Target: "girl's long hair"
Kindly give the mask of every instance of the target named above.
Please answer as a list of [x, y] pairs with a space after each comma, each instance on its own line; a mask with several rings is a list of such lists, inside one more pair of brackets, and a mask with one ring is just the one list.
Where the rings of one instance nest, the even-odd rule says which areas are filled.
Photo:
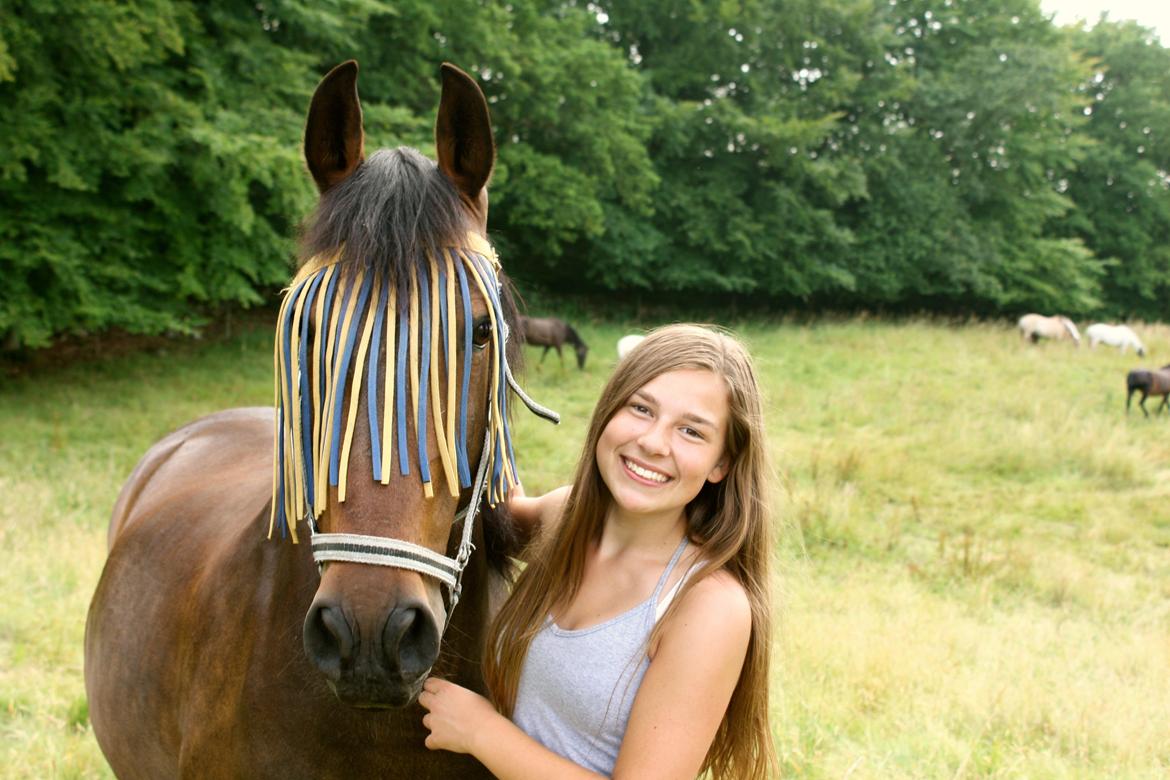
[[706, 369], [725, 379], [729, 392], [729, 418], [725, 451], [729, 461], [729, 474], [719, 483], [707, 483], [685, 509], [689, 540], [700, 548], [696, 559], [702, 565], [683, 587], [653, 631], [648, 646], [652, 645], [695, 583], [720, 568], [730, 573], [743, 586], [751, 603], [752, 627], [746, 658], [726, 712], [702, 766], [714, 778], [765, 778], [775, 774], [777, 763], [769, 721], [768, 693], [772, 621], [771, 598], [772, 540], [769, 503], [772, 480], [765, 444], [761, 394], [754, 369], [745, 347], [725, 332], [697, 325], [672, 325], [655, 330], [620, 362], [597, 402], [560, 522], [553, 533], [541, 535], [513, 591], [490, 628], [484, 660], [485, 681], [497, 707], [510, 718], [514, 709], [520, 674], [530, 644], [551, 613], [572, 601], [580, 588], [588, 547], [599, 539], [611, 496], [597, 469], [595, 451], [603, 429], [634, 392], [659, 375], [678, 369]]

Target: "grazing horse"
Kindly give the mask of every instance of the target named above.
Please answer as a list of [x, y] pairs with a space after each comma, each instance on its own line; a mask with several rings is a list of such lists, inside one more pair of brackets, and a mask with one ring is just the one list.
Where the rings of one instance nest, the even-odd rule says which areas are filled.
[[550, 348], [555, 349], [563, 365], [562, 345], [566, 343], [574, 344], [579, 370], [584, 368], [588, 347], [573, 328], [567, 323], [554, 317], [540, 318], [521, 317], [521, 325], [525, 342], [531, 345], [545, 347], [540, 357], [542, 363]]
[[430, 672], [482, 691], [481, 646], [493, 594], [517, 541], [501, 503], [516, 480], [506, 403], [511, 377], [505, 321], [514, 321], [514, 307], [486, 235], [486, 191], [496, 155], [487, 105], [475, 81], [445, 63], [435, 133], [438, 164], [411, 149], [379, 150], [366, 159], [355, 61], [332, 70], [316, 88], [308, 113], [304, 149], [321, 198], [301, 237], [302, 267], [286, 292], [276, 328], [276, 408], [237, 409], [207, 416], [164, 438], [146, 453], [119, 494], [109, 529], [109, 554], [89, 610], [85, 639], [85, 679], [93, 731], [114, 773], [121, 778], [477, 778], [491, 775], [470, 756], [427, 750], [417, 694]]
[[616, 348], [619, 360], [623, 358], [639, 344], [645, 339], [645, 335], [631, 334], [622, 337], [618, 340]]
[[1140, 392], [1141, 396], [1139, 405], [1146, 417], [1150, 416], [1145, 406], [1146, 398], [1151, 395], [1162, 396], [1162, 401], [1155, 411], [1160, 414], [1163, 408], [1170, 406], [1170, 363], [1159, 369], [1136, 369], [1127, 373], [1127, 395], [1126, 412], [1129, 413], [1131, 399], [1135, 393]]
[[1145, 346], [1133, 330], [1124, 325], [1115, 325], [1100, 323], [1095, 323], [1086, 328], [1086, 336], [1089, 340], [1090, 346], [1095, 348], [1098, 343], [1119, 347], [1122, 354], [1130, 347], [1134, 348], [1138, 356], [1145, 356]]
[[1080, 335], [1074, 323], [1066, 317], [1058, 315], [1050, 317], [1033, 313], [1022, 316], [1018, 321], [1018, 327], [1021, 333], [1021, 337], [1036, 343], [1043, 339], [1058, 339], [1071, 338], [1079, 348], [1081, 340]]

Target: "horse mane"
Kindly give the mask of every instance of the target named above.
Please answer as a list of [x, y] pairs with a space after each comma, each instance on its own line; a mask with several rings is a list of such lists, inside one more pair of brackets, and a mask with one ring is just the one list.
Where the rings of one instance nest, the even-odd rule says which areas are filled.
[[[316, 210], [303, 223], [299, 237], [299, 258], [301, 266], [318, 257], [335, 257], [339, 270], [347, 275], [361, 271], [394, 280], [404, 298], [412, 269], [424, 266], [428, 257], [440, 257], [444, 248], [465, 245], [468, 231], [477, 231], [455, 186], [435, 163], [411, 147], [378, 150], [361, 163], [352, 175], [321, 194]], [[493, 508], [485, 502], [480, 511], [489, 566], [500, 572], [510, 571], [510, 556], [516, 556], [521, 545], [511, 517], [503, 503]], [[500, 304], [510, 332], [517, 333], [518, 313], [512, 283], [501, 273]], [[509, 338], [505, 346], [506, 358], [515, 375], [522, 370], [522, 352], [519, 338]]]

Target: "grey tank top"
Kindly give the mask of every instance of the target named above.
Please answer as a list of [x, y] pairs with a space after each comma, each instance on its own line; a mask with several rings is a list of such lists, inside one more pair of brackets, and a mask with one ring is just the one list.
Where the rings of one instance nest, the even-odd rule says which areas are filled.
[[628, 611], [594, 626], [577, 630], [564, 630], [548, 619], [532, 641], [521, 671], [513, 715], [516, 725], [547, 748], [585, 768], [608, 776], [612, 774], [625, 732], [633, 702], [649, 664], [647, 653], [649, 636], [658, 618], [686, 579], [685, 575], [659, 605], [659, 596], [688, 543], [684, 537], [660, 577], [651, 597]]

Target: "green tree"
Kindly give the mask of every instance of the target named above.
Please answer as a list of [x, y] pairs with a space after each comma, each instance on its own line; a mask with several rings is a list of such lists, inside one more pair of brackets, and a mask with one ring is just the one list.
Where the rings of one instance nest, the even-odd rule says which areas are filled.
[[881, 282], [863, 285], [869, 299], [987, 311], [1034, 309], [1085, 312], [1097, 304], [1103, 264], [1075, 238], [1054, 236], [1053, 224], [1073, 208], [1063, 184], [1085, 152], [1083, 98], [1076, 89], [1089, 72], [1087, 63], [1069, 48], [1032, 0], [971, 1], [900, 0], [883, 6], [881, 13], [895, 37], [872, 67], [903, 70], [910, 80], [889, 96], [870, 95], [857, 106], [859, 132], [841, 140], [846, 148], [864, 153], [869, 199], [856, 205], [854, 229], [859, 237], [866, 277]]
[[76, 2], [9, 0], [0, 21], [0, 160], [0, 264], [6, 284], [0, 290], [0, 331], [7, 347], [46, 345], [56, 334], [97, 331], [114, 326], [138, 332], [190, 331], [201, 323], [201, 314], [222, 303], [251, 304], [288, 276], [292, 226], [312, 201], [299, 150], [304, 100], [322, 69], [313, 51], [337, 50], [381, 4], [360, 0], [331, 3], [324, 12], [313, 3], [256, 4], [143, 0], [130, 4], [101, 0]]
[[1079, 209], [1066, 220], [1069, 234], [1082, 238], [1098, 255], [1114, 262], [1104, 283], [1105, 315], [1157, 319], [1170, 315], [1170, 144], [1166, 136], [1170, 123], [1170, 52], [1157, 41], [1151, 31], [1131, 22], [1114, 23], [1103, 20], [1088, 31], [1078, 28], [1069, 31], [1074, 45], [1098, 65], [1082, 87], [1091, 101], [1085, 133], [1093, 140], [1078, 168], [1067, 177], [1067, 191]]

